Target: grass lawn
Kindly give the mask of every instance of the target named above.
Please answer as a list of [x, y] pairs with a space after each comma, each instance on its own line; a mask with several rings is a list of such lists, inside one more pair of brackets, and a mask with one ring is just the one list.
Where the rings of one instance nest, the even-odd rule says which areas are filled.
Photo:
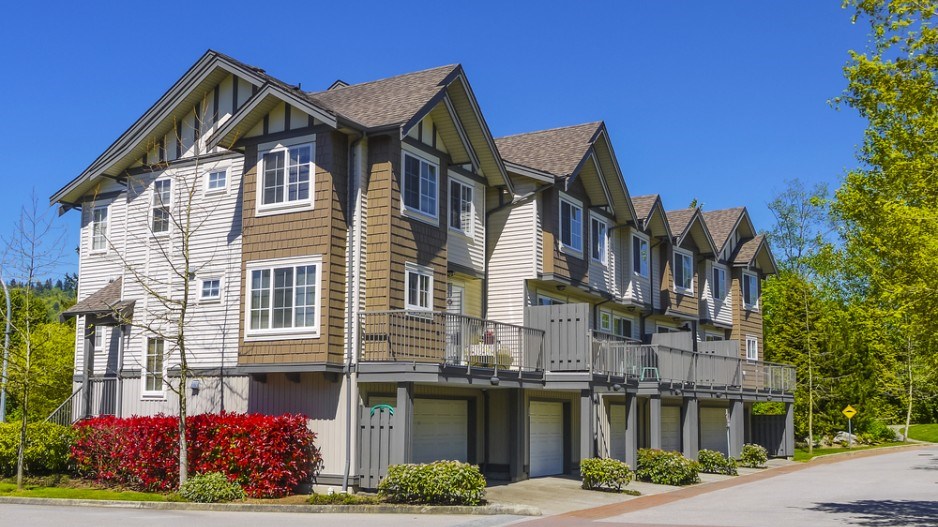
[[167, 501], [167, 496], [163, 494], [95, 488], [72, 482], [67, 482], [61, 486], [44, 486], [27, 482], [21, 492], [17, 490], [15, 480], [5, 479], [0, 482], [0, 496], [47, 498], [70, 499], [110, 500], [125, 501]]
[[875, 445], [859, 445], [851, 448], [841, 447], [833, 447], [815, 448], [813, 454], [809, 454], [807, 449], [796, 448], [794, 460], [800, 462], [805, 462], [816, 457], [839, 453], [873, 449], [906, 444], [901, 442], [888, 442]]
[[930, 442], [938, 442], [938, 424], [912, 424], [909, 429], [909, 437], [914, 440]]

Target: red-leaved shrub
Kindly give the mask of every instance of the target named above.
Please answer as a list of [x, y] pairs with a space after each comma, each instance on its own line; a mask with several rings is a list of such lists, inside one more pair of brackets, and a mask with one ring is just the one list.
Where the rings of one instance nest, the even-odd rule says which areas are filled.
[[[220, 472], [242, 485], [248, 495], [254, 497], [281, 497], [312, 477], [322, 461], [314, 444], [315, 434], [307, 428], [307, 420], [304, 416], [287, 414], [278, 416], [224, 413], [195, 415], [187, 419], [189, 474]], [[132, 418], [99, 417], [75, 423], [76, 437], [70, 453], [80, 475], [104, 483], [151, 491], [174, 490], [178, 483], [178, 417], [158, 416]]]

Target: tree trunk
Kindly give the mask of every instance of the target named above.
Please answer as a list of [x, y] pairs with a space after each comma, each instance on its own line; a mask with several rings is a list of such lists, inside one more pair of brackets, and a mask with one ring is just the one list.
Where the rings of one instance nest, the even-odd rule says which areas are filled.
[[186, 437], [187, 419], [187, 368], [183, 367], [180, 371], [179, 400], [179, 427], [178, 431], [179, 439], [179, 483], [180, 487], [186, 482], [188, 474], [187, 439]]
[[904, 441], [909, 442], [909, 432], [911, 417], [913, 406], [913, 380], [912, 357], [912, 352], [911, 337], [908, 341], [907, 356], [908, 388], [908, 400], [906, 417], [904, 435]]
[[17, 490], [23, 490], [24, 461], [25, 445], [27, 438], [27, 414], [28, 408], [27, 404], [28, 398], [27, 389], [24, 387], [24, 398], [22, 408], [23, 413], [21, 422], [19, 442], [17, 454]]

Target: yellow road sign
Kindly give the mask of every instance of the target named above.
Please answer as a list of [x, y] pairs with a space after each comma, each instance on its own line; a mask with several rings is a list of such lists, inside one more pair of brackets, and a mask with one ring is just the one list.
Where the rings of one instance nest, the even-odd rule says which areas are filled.
[[857, 410], [852, 407], [853, 406], [848, 405], [847, 407], [842, 410], [842, 412], [848, 419], [852, 419], [857, 413]]

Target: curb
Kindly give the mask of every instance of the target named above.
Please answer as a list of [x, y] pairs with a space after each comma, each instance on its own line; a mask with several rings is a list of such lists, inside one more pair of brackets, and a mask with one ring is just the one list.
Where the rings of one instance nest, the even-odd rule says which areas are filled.
[[204, 503], [129, 501], [43, 498], [0, 497], [0, 504], [14, 504], [40, 506], [56, 506], [167, 510], [243, 512], [316, 513], [397, 514], [482, 515], [498, 515], [541, 516], [541, 511], [537, 508], [523, 505], [495, 504], [480, 506], [434, 506], [387, 504], [375, 505], [286, 505], [243, 503], [208, 504]]

